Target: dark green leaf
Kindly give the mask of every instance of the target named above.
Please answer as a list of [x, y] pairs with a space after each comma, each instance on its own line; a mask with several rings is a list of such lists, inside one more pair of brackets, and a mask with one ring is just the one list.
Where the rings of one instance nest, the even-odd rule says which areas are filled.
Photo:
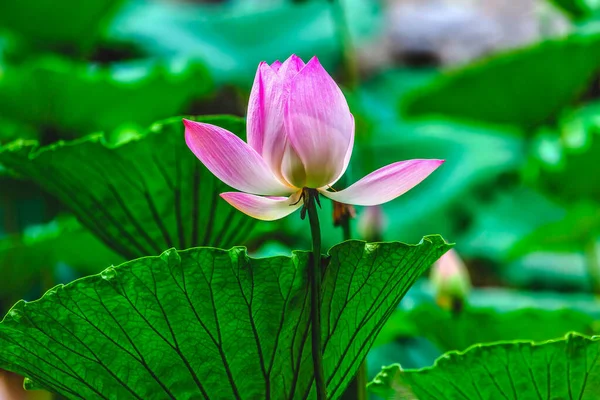
[[[227, 251], [210, 248], [197, 248], [184, 251], [169, 250], [159, 257], [141, 258], [49, 291], [40, 301], [17, 303], [0, 325], [0, 365], [31, 378], [27, 387], [51, 389], [70, 398], [143, 399], [151, 398], [272, 399], [314, 398], [309, 325], [310, 300], [307, 274], [308, 252], [295, 252], [292, 257], [250, 258], [242, 247]], [[333, 247], [324, 261], [322, 304], [324, 363], [329, 397], [335, 400], [351, 379], [385, 321], [408, 289], [425, 269], [450, 248], [440, 236], [428, 236], [416, 247], [396, 242], [368, 244], [357, 241], [349, 241]]]
[[553, 4], [560, 8], [564, 11], [570, 16], [574, 19], [578, 20], [583, 19], [592, 15], [595, 8], [598, 8], [598, 4], [594, 5], [593, 6], [594, 0], [550, 0]]
[[[116, 254], [109, 249], [71, 216], [64, 216], [44, 225], [28, 227], [21, 235], [10, 235], [0, 239], [0, 269], [3, 279], [0, 280], [0, 301], [5, 310], [15, 302], [29, 294], [36, 288], [40, 290], [36, 293], [36, 297], [57, 283], [54, 276], [56, 267], [59, 263], [63, 263], [83, 275], [98, 273], [100, 265], [118, 264], [124, 261], [122, 257]], [[41, 284], [46, 287], [36, 287]]]
[[575, 334], [569, 334], [565, 339], [534, 344], [530, 342], [509, 342], [490, 345], [477, 345], [463, 353], [457, 352], [450, 352], [438, 359], [433, 367], [416, 370], [402, 370], [398, 364], [386, 368], [368, 385], [371, 391], [385, 398], [431, 400], [499, 399], [522, 400], [536, 399], [540, 400], [569, 399], [595, 400], [600, 392], [600, 345], [597, 337], [589, 338]]
[[[219, 193], [230, 190], [201, 164], [186, 146], [181, 118], [173, 118], [155, 124], [143, 135], [115, 145], [106, 142], [101, 134], [70, 142], [61, 142], [38, 150], [34, 142], [15, 142], [0, 149], [0, 163], [35, 181], [70, 207], [81, 222], [110, 247], [124, 257], [130, 259], [151, 254], [158, 254], [171, 247], [184, 248], [200, 245], [227, 247], [245, 243], [258, 222], [236, 210], [220, 198]], [[242, 118], [226, 117], [203, 117], [202, 121], [213, 123], [237, 133], [243, 132], [245, 124]]]
[[530, 128], [546, 122], [556, 113], [571, 103], [586, 87], [600, 67], [600, 33], [575, 34], [568, 37], [545, 42], [534, 46], [499, 55], [480, 61], [461, 69], [449, 72], [433, 83], [418, 90], [404, 102], [406, 112], [411, 115], [447, 115], [462, 119], [482, 121], [500, 124], [512, 124]]
[[38, 131], [33, 127], [26, 124], [17, 122], [13, 120], [7, 119], [0, 117], [0, 146], [7, 143], [18, 139], [35, 140], [39, 138]]
[[86, 50], [98, 37], [111, 16], [123, 2], [122, 0], [62, 0], [59, 4], [52, 0], [22, 0], [18, 1], [0, 1], [0, 27], [11, 30], [36, 47], [67, 51]]
[[395, 341], [399, 339], [419, 336], [419, 332], [413, 321], [409, 317], [407, 313], [403, 310], [396, 310], [384, 325], [376, 340], [373, 345], [375, 348]]
[[211, 87], [211, 82], [204, 67], [197, 63], [175, 64], [166, 65], [147, 61], [120, 63], [106, 68], [76, 63], [60, 58], [46, 57], [19, 65], [7, 65], [0, 76], [0, 114], [4, 118], [36, 125], [41, 129], [53, 132], [61, 137], [70, 136], [78, 137], [101, 130], [111, 131], [118, 128], [125, 130], [140, 130], [157, 120], [182, 113], [190, 101], [206, 94]]

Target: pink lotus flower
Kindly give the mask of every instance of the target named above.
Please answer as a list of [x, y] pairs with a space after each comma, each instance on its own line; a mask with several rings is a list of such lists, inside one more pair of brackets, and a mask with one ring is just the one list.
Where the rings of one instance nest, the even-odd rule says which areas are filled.
[[263, 220], [276, 220], [284, 217], [301, 207], [300, 197], [304, 188], [316, 189], [325, 196], [340, 203], [368, 206], [385, 203], [405, 193], [423, 180], [441, 164], [444, 160], [411, 160], [394, 163], [373, 172], [344, 190], [332, 191], [331, 186], [341, 178], [348, 166], [354, 144], [354, 120], [343, 93], [314, 56], [306, 65], [299, 57], [293, 55], [282, 64], [278, 60], [270, 65], [262, 61], [259, 65], [249, 100], [247, 123], [247, 144], [229, 131], [214, 125], [184, 120], [187, 145], [211, 172], [228, 185], [242, 192], [224, 192], [220, 196], [234, 207], [252, 217]]
[[464, 263], [458, 254], [454, 249], [451, 249], [434, 263], [431, 272], [430, 278], [436, 293], [436, 302], [443, 308], [460, 310], [472, 287], [469, 273]]
[[388, 224], [388, 221], [381, 206], [374, 206], [370, 207], [366, 207], [362, 212], [359, 218], [357, 226], [357, 231], [362, 239], [369, 242], [382, 241], [383, 239], [383, 234]]

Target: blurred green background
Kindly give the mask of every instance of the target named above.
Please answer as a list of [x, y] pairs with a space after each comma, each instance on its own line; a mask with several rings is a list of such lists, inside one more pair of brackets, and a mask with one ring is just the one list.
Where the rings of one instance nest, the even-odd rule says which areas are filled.
[[[259, 223], [233, 212], [217, 195], [224, 189], [185, 148], [180, 117], [194, 115], [244, 135], [243, 115], [258, 62], [282, 60], [294, 52], [306, 60], [316, 54], [344, 90], [357, 123], [354, 155], [340, 188], [389, 163], [412, 158], [444, 158], [447, 162], [418, 188], [382, 207], [383, 218], [374, 227], [367, 211], [358, 207], [351, 238], [397, 240], [416, 244], [424, 234], [439, 233], [453, 243], [468, 268], [473, 288], [460, 309], [436, 306], [436, 291], [425, 276], [409, 293], [385, 329], [368, 359], [370, 377], [384, 364], [399, 362], [406, 368], [424, 367], [446, 350], [463, 350], [475, 343], [514, 339], [543, 340], [559, 337], [572, 330], [587, 334], [599, 332], [600, 252], [600, 2], [592, 0], [496, 0], [490, 1], [446, 0], [228, 0], [220, 1], [128, 0], [27, 0], [0, 2], [0, 308], [4, 314], [17, 299], [34, 300], [51, 287], [140, 256], [155, 255], [171, 247], [246, 245], [258, 257], [310, 248], [307, 223], [295, 214], [279, 222]], [[331, 203], [324, 201], [321, 216], [325, 249], [343, 239], [341, 228], [333, 226]]]

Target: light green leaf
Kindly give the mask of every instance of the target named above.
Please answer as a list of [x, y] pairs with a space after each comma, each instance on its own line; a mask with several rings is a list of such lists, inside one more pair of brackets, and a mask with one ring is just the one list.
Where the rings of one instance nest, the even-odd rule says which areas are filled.
[[[360, 179], [368, 173], [395, 161], [419, 158], [444, 159], [448, 161], [419, 185], [395, 201], [382, 205], [389, 222], [383, 238], [392, 239], [408, 235], [413, 241], [431, 230], [455, 237], [464, 231], [460, 220], [461, 216], [455, 209], [461, 207], [467, 199], [473, 198], [472, 192], [483, 184], [495, 181], [501, 175], [517, 170], [524, 163], [523, 140], [510, 132], [437, 121], [432, 123], [399, 124], [389, 125], [385, 134], [383, 126], [377, 131], [372, 142], [357, 149], [353, 155], [352, 164], [354, 176], [350, 182]], [[438, 195], [442, 198], [433, 203], [429, 200]], [[469, 207], [468, 211], [471, 215], [476, 210]]]
[[446, 115], [461, 119], [482, 121], [492, 123], [518, 125], [529, 129], [547, 122], [556, 113], [571, 103], [586, 87], [600, 67], [600, 33], [584, 33], [541, 43], [530, 47], [498, 55], [475, 63], [464, 68], [449, 72], [432, 83], [414, 92], [404, 103], [405, 111], [410, 115]]
[[600, 234], [600, 211], [597, 204], [582, 202], [573, 205], [568, 211], [564, 218], [558, 221], [544, 224], [514, 244], [510, 250], [509, 255], [515, 258], [536, 251], [567, 252], [584, 252], [591, 241], [595, 240], [597, 235]]
[[433, 367], [416, 370], [402, 370], [398, 364], [384, 368], [368, 386], [371, 391], [385, 398], [426, 400], [503, 399], [534, 400], [567, 399], [596, 400], [600, 391], [600, 345], [598, 336], [590, 338], [570, 333], [565, 339], [541, 343], [521, 342], [509, 342], [490, 345], [477, 345], [464, 352], [450, 352], [438, 359]]
[[[547, 223], [557, 221], [564, 217], [564, 209], [543, 194], [522, 185], [516, 184], [514, 181], [503, 186], [490, 182], [490, 184], [478, 199], [471, 198], [463, 200], [459, 210], [464, 213], [469, 210], [470, 222], [467, 228], [462, 230], [456, 240], [461, 243], [461, 253], [473, 258], [482, 257], [493, 261], [499, 265], [506, 265], [509, 255], [507, 250], [524, 237]], [[501, 274], [505, 272], [505, 268], [501, 268], [497, 271]], [[514, 206], [519, 203], [519, 207]]]
[[[237, 247], [228, 251], [211, 248], [198, 248], [182, 251], [169, 250], [158, 257], [146, 257], [106, 269], [103, 273], [54, 288], [38, 301], [17, 303], [0, 325], [0, 367], [13, 370], [29, 378], [28, 387], [49, 389], [71, 398], [140, 399], [156, 398], [279, 399], [314, 398], [309, 322], [310, 299], [307, 275], [308, 252], [295, 252], [291, 257], [249, 258], [244, 249]], [[324, 365], [329, 398], [336, 399], [353, 376], [389, 315], [418, 276], [450, 247], [440, 236], [427, 236], [418, 246], [395, 242], [366, 244], [358, 241], [349, 241], [333, 247], [324, 261], [322, 303]]]
[[[35, 142], [18, 141], [0, 148], [0, 163], [33, 180], [67, 205], [87, 228], [114, 250], [127, 259], [160, 253], [171, 247], [184, 248], [200, 245], [227, 247], [246, 243], [258, 222], [236, 210], [220, 198], [219, 194], [230, 189], [202, 165], [185, 144], [183, 121], [179, 117], [156, 123], [146, 133], [114, 145], [106, 141], [102, 135], [94, 135], [70, 142], [62, 142], [38, 149]], [[238, 134], [244, 131], [245, 123], [241, 118], [223, 116], [219, 117], [203, 117], [202, 121], [216, 124]], [[265, 228], [272, 229], [265, 223]]]
[[[487, 125], [455, 123], [446, 119], [431, 119], [416, 121], [407, 121], [398, 113], [397, 104], [416, 85], [422, 85], [436, 78], [436, 72], [428, 70], [393, 69], [380, 74], [361, 86], [360, 91], [348, 97], [357, 122], [356, 144], [349, 169], [343, 179], [348, 185], [379, 168], [401, 160], [425, 158], [446, 159], [446, 163], [419, 185], [396, 200], [382, 206], [389, 222], [384, 233], [384, 239], [392, 240], [399, 237], [417, 240], [428, 232], [438, 232], [447, 237], [457, 237], [463, 233], [465, 219], [470, 219], [475, 207], [464, 205], [466, 200], [476, 198], [483, 185], [497, 188], [500, 177], [516, 173], [526, 161], [525, 144], [521, 131], [513, 127], [500, 128]], [[438, 201], [431, 203], [432, 196], [439, 197]], [[491, 191], [485, 188], [486, 194]]]
[[550, 195], [566, 203], [571, 203], [586, 200], [600, 201], [600, 185], [594, 173], [600, 153], [600, 102], [593, 102], [579, 108], [564, 113], [559, 121], [558, 130], [541, 130], [534, 139], [532, 147], [537, 163], [532, 163], [530, 172], [532, 183], [537, 184]]
[[453, 350], [464, 350], [477, 343], [488, 343], [503, 340], [523, 340], [538, 341], [554, 339], [562, 337], [567, 333], [574, 330], [584, 334], [594, 334], [594, 318], [571, 309], [553, 310], [546, 310], [529, 308], [508, 312], [500, 312], [490, 308], [468, 308], [455, 315], [432, 304], [426, 304], [411, 310], [406, 318], [416, 326], [420, 336], [424, 336], [434, 342], [442, 352]]
[[205, 95], [213, 85], [204, 67], [197, 62], [175, 63], [168, 64], [148, 61], [134, 61], [114, 64], [109, 67], [101, 67], [77, 63], [57, 57], [43, 57], [20, 65], [7, 65], [0, 75], [0, 113], [3, 118], [37, 125], [40, 130], [46, 130], [60, 137], [78, 137], [101, 130], [111, 131], [115, 129], [141, 130], [156, 120], [183, 113], [189, 102]]
[[[239, 2], [227, 2], [220, 4], [208, 4], [155, 2], [139, 7], [129, 7], [115, 19], [110, 29], [110, 37], [116, 40], [134, 42], [151, 54], [169, 57], [183, 54], [194, 59], [199, 59], [207, 65], [216, 81], [229, 84], [234, 83], [249, 87], [253, 79], [258, 63], [262, 61], [274, 62], [278, 58], [282, 61], [294, 53], [304, 57], [306, 61], [316, 54], [324, 64], [330, 66], [341, 57], [340, 41], [336, 29], [331, 4], [324, 2], [286, 2], [270, 4]], [[353, 1], [352, 10], [363, 8], [362, 17], [369, 15], [371, 2]], [[265, 25], [269, 25], [269, 36], [263, 33]], [[360, 24], [355, 22], [352, 27]]]

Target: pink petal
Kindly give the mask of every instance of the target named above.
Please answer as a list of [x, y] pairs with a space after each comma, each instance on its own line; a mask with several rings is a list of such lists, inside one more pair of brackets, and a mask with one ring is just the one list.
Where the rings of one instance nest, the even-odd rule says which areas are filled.
[[270, 67], [277, 73], [282, 64], [279, 60], [277, 60], [271, 64]]
[[222, 128], [209, 124], [196, 122], [184, 119], [186, 143], [192, 151], [213, 174], [228, 185], [238, 190], [256, 194], [273, 195], [289, 194], [293, 190], [278, 180], [258, 153], [234, 134]]
[[283, 64], [277, 61], [270, 66], [262, 61], [259, 65], [250, 95], [247, 116], [247, 133], [248, 143], [260, 154], [279, 180], [284, 181], [281, 171], [281, 165], [287, 141], [284, 124], [284, 105], [287, 101], [292, 77], [296, 75], [305, 64], [299, 57], [292, 55]]
[[262, 155], [265, 139], [265, 131], [268, 130], [267, 135], [278, 133], [283, 133], [283, 107], [278, 108], [274, 106], [281, 101], [281, 81], [277, 75], [276, 71], [265, 62], [261, 62], [258, 67], [252, 89], [250, 94], [247, 115], [247, 140], [249, 145]]
[[458, 254], [455, 249], [452, 248], [446, 253], [438, 260], [434, 263], [435, 267], [432, 271], [439, 275], [440, 279], [449, 279], [457, 275], [464, 275], [467, 269], [464, 263]]
[[351, 113], [352, 123], [352, 131], [351, 140], [345, 155], [344, 160], [343, 167], [339, 174], [329, 185], [331, 186], [335, 184], [343, 175], [346, 171], [350, 162], [351, 157], [353, 149], [355, 136], [355, 123], [353, 115]]
[[238, 210], [254, 218], [262, 220], [269, 221], [280, 219], [290, 214], [302, 206], [303, 202], [299, 201], [300, 191], [293, 194], [289, 197], [267, 197], [257, 196], [245, 193], [237, 192], [232, 192], [222, 193], [221, 197]]
[[354, 134], [354, 124], [346, 101], [339, 87], [323, 68], [315, 56], [291, 81], [290, 94], [284, 112], [285, 117], [284, 122], [287, 135], [293, 147], [305, 166], [307, 177], [306, 187], [317, 188], [330, 184], [343, 173], [345, 159]]
[[363, 178], [346, 189], [336, 192], [330, 192], [320, 188], [320, 192], [327, 197], [338, 202], [349, 204], [365, 206], [371, 206], [385, 203], [403, 194], [421, 182], [442, 164], [444, 160], [416, 159], [394, 163], [379, 169]]
[[247, 116], [247, 134], [248, 144], [259, 153], [279, 179], [281, 179], [280, 168], [286, 141], [285, 131], [283, 121], [283, 106], [287, 93], [284, 89], [283, 82], [274, 69], [263, 62], [259, 65], [250, 95]]
[[361, 239], [368, 241], [368, 242], [381, 241], [388, 224], [388, 221], [381, 206], [377, 205], [378, 206], [365, 207], [359, 217], [357, 225], [357, 231], [359, 234]]
[[298, 72], [304, 68], [305, 64], [301, 58], [293, 54], [282, 64], [278, 71], [278, 74], [288, 86], [291, 82], [292, 78], [294, 78], [298, 73]]
[[[281, 172], [284, 179], [286, 181], [293, 186], [299, 188], [305, 187], [307, 184], [307, 177], [304, 165], [294, 149], [288, 141], [285, 147], [284, 155], [281, 164]], [[353, 148], [354, 140], [354, 130], [353, 132], [350, 144], [345, 155], [344, 160], [343, 167], [339, 174], [329, 185], [332, 185], [340, 179], [348, 167]], [[352, 122], [354, 127], [354, 119], [352, 116]]]
[[431, 282], [436, 293], [436, 301], [441, 307], [452, 310], [458, 302], [464, 301], [471, 289], [471, 282], [468, 270], [464, 263], [454, 249], [451, 249], [446, 253], [433, 265], [430, 276]]
[[285, 181], [297, 188], [303, 188], [306, 184], [306, 173], [304, 165], [290, 143], [288, 142], [285, 147], [284, 155], [281, 164], [281, 172]]

